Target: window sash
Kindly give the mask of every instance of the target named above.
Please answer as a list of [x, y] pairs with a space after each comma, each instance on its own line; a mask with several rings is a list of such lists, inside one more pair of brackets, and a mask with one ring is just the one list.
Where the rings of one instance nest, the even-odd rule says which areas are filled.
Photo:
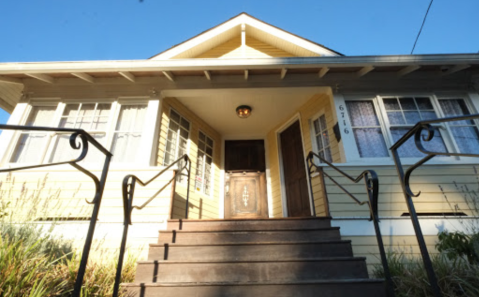
[[330, 145], [329, 136], [327, 128], [326, 118], [324, 114], [313, 121], [313, 126], [315, 142], [317, 147], [317, 151], [319, 156], [327, 161], [332, 162], [332, 158]]
[[199, 191], [207, 195], [211, 194], [212, 175], [213, 163], [213, 140], [200, 131], [199, 133], [198, 144], [197, 163], [195, 183], [195, 188]]

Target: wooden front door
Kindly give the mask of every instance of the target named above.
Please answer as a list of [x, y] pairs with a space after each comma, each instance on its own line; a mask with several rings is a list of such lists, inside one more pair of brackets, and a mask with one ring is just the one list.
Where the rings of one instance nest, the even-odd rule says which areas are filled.
[[281, 151], [282, 155], [283, 171], [285, 186], [285, 191], [287, 203], [288, 217], [307, 217], [311, 215], [308, 186], [307, 181], [305, 163], [302, 143], [300, 125], [298, 120], [280, 134]]
[[249, 140], [245, 141], [226, 141], [225, 146], [225, 169], [226, 173], [225, 180], [225, 218], [268, 218], [265, 170], [265, 153], [263, 140]]

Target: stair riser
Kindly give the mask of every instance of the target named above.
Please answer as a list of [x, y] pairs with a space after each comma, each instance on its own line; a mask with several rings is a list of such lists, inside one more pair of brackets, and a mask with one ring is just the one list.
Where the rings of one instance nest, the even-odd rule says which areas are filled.
[[211, 221], [203, 222], [182, 220], [184, 221], [168, 221], [168, 230], [199, 231], [197, 230], [207, 231], [238, 230], [265, 230], [288, 229], [304, 229], [327, 228], [331, 227], [330, 220], [328, 219], [321, 220], [264, 220], [260, 221], [248, 220], [222, 221]]
[[322, 240], [328, 239], [333, 240], [340, 240], [339, 229], [323, 229], [325, 230], [303, 231], [268, 231], [264, 232], [260, 231], [254, 232], [202, 232], [195, 233], [165, 232], [160, 232], [158, 244], [170, 243], [187, 244], [196, 244], [207, 243], [211, 244], [228, 243], [246, 243], [269, 242], [304, 242]]
[[272, 296], [279, 297], [293, 296], [310, 297], [342, 297], [361, 296], [370, 297], [385, 296], [383, 284], [375, 283], [347, 283], [343, 284], [308, 284], [298, 285], [294, 284], [288, 285], [258, 285], [236, 286], [232, 285], [214, 286], [165, 287], [129, 287], [127, 290], [131, 297], [173, 297], [188, 296], [203, 297], [233, 297], [256, 296], [263, 296], [268, 297]]
[[289, 262], [282, 262], [210, 263], [138, 263], [135, 282], [139, 283], [160, 282], [178, 283], [183, 282], [239, 282], [284, 281], [300, 281], [324, 279], [341, 279], [364, 278], [368, 277], [365, 261], [355, 260], [348, 261], [311, 261]]
[[281, 259], [309, 259], [325, 257], [338, 257], [343, 256], [348, 257], [352, 257], [352, 248], [348, 241], [343, 243], [321, 244], [294, 244], [272, 245], [237, 245], [231, 246], [227, 245], [223, 246], [197, 246], [179, 247], [172, 245], [165, 248], [165, 246], [150, 246], [149, 251], [148, 260], [194, 261], [258, 261], [260, 260], [269, 261]]

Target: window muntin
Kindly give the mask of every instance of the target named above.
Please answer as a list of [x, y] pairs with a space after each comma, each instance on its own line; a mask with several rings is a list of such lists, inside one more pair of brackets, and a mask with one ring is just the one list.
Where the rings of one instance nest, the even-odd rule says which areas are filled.
[[[382, 100], [389, 124], [389, 131], [393, 144], [397, 141], [418, 122], [421, 121], [438, 119], [430, 98], [426, 97], [384, 97]], [[428, 142], [423, 141], [423, 146], [427, 149], [432, 151], [443, 152], [447, 151], [442, 135], [437, 126], [434, 130], [434, 138]], [[411, 138], [397, 150], [401, 157], [421, 157], [426, 156], [418, 150], [414, 142], [414, 138]], [[427, 131], [423, 131], [423, 135], [427, 136]]]
[[178, 113], [172, 109], [170, 111], [170, 117], [166, 142], [164, 162], [163, 163], [164, 165], [168, 165], [177, 160], [181, 156], [187, 153], [187, 149], [190, 129], [190, 122], [184, 118]]
[[327, 161], [332, 162], [332, 159], [330, 146], [329, 137], [327, 129], [326, 118], [324, 114], [320, 116], [320, 117], [313, 121], [313, 125], [315, 140], [316, 142], [318, 155]]
[[[65, 104], [62, 115], [58, 126], [61, 128], [68, 128], [83, 129], [94, 137], [98, 142], [106, 147], [107, 124], [110, 117], [112, 103], [74, 103], [72, 104]], [[71, 133], [57, 133], [50, 159], [50, 162], [59, 162], [79, 157], [79, 151], [71, 148], [69, 141]], [[94, 146], [89, 146], [89, 150], [84, 162], [91, 162], [100, 161], [102, 157], [102, 153], [97, 150]]]
[[197, 163], [196, 171], [195, 188], [199, 191], [207, 195], [211, 195], [211, 182], [213, 158], [213, 140], [200, 131], [199, 134], [198, 146]]
[[[474, 120], [465, 120], [461, 121], [447, 122], [453, 138], [460, 153], [479, 154], [479, 132]], [[464, 100], [465, 99], [439, 99], [439, 104], [445, 117], [464, 116], [470, 115], [471, 113]]]
[[[61, 103], [56, 106], [33, 106], [25, 125], [46, 126], [65, 128], [78, 128], [83, 129], [94, 137], [97, 141], [114, 154], [112, 161], [122, 163], [135, 160], [140, 149], [141, 136], [145, 120], [147, 104], [122, 104], [115, 102], [107, 103]], [[69, 143], [71, 133], [33, 132], [21, 133], [9, 162], [16, 163], [35, 163], [67, 161], [78, 157], [80, 151], [72, 149]], [[91, 163], [103, 161], [104, 155], [91, 144], [84, 162]], [[128, 141], [124, 141], [125, 137], [130, 137]], [[39, 153], [39, 151], [43, 147], [43, 151]]]
[[365, 158], [387, 157], [389, 156], [380, 123], [372, 100], [356, 100], [352, 101], [347, 100], [346, 105], [352, 127], [354, 137], [356, 141], [357, 147], [360, 157]]

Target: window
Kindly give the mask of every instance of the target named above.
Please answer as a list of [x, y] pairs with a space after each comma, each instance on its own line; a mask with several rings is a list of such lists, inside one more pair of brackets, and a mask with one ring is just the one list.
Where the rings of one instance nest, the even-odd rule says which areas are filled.
[[360, 157], [387, 157], [388, 153], [380, 123], [372, 100], [365, 101], [361, 100], [362, 101], [346, 101], [346, 105], [350, 120], [354, 137], [356, 142]]
[[[61, 103], [56, 106], [33, 106], [27, 119], [26, 125], [58, 127], [63, 128], [76, 128], [83, 129], [90, 134], [101, 144], [113, 153], [112, 162], [134, 162], [140, 149], [140, 143], [146, 115], [147, 103], [130, 105], [116, 102], [97, 103]], [[71, 133], [51, 132], [25, 132], [20, 135], [10, 160], [13, 163], [29, 163], [60, 162], [70, 160], [79, 156], [79, 151], [71, 148], [69, 141]], [[84, 162], [91, 163], [103, 161], [104, 155], [91, 144]]]
[[[363, 99], [357, 100], [346, 99], [345, 103], [359, 158], [374, 158], [389, 157], [388, 147], [397, 141], [419, 121], [430, 120], [445, 117], [468, 115], [472, 113], [465, 99], [461, 98], [437, 98], [433, 96], [379, 96], [367, 100]], [[434, 124], [434, 138], [428, 142], [424, 140], [423, 144], [426, 149], [439, 152], [454, 151], [465, 153], [479, 153], [479, 131], [476, 124], [472, 119], [468, 121], [452, 122], [445, 124]], [[416, 158], [424, 156], [416, 147], [414, 143], [414, 138], [410, 138], [398, 151], [401, 157], [412, 157]], [[425, 137], [428, 131], [424, 131]]]
[[190, 125], [189, 121], [181, 116], [175, 111], [171, 108], [170, 113], [168, 132], [166, 142], [165, 154], [164, 161], [164, 165], [168, 165], [177, 160], [178, 158], [187, 153], [188, 140], [189, 138]]
[[207, 195], [210, 195], [211, 187], [212, 166], [213, 150], [213, 140], [200, 131], [199, 134], [198, 148], [197, 163], [196, 171], [195, 188], [199, 191]]
[[313, 121], [313, 125], [316, 147], [319, 156], [327, 161], [332, 162], [332, 159], [330, 146], [329, 137], [327, 129], [326, 118], [324, 114], [320, 116], [320, 117]]
[[[18, 140], [10, 160], [13, 163], [41, 163], [45, 154], [46, 148], [49, 138], [48, 139], [49, 133], [40, 131], [36, 132], [25, 131], [21, 133]], [[52, 126], [54, 116], [56, 107], [52, 106], [33, 106], [25, 124], [27, 126]]]
[[[170, 114], [166, 144], [164, 160], [164, 165], [169, 165], [188, 152], [188, 143], [190, 128], [190, 122], [184, 118], [178, 113], [171, 108]], [[177, 175], [177, 181], [180, 183], [186, 183], [186, 179], [185, 172], [179, 172]], [[184, 166], [183, 160], [178, 163], [178, 169]]]

